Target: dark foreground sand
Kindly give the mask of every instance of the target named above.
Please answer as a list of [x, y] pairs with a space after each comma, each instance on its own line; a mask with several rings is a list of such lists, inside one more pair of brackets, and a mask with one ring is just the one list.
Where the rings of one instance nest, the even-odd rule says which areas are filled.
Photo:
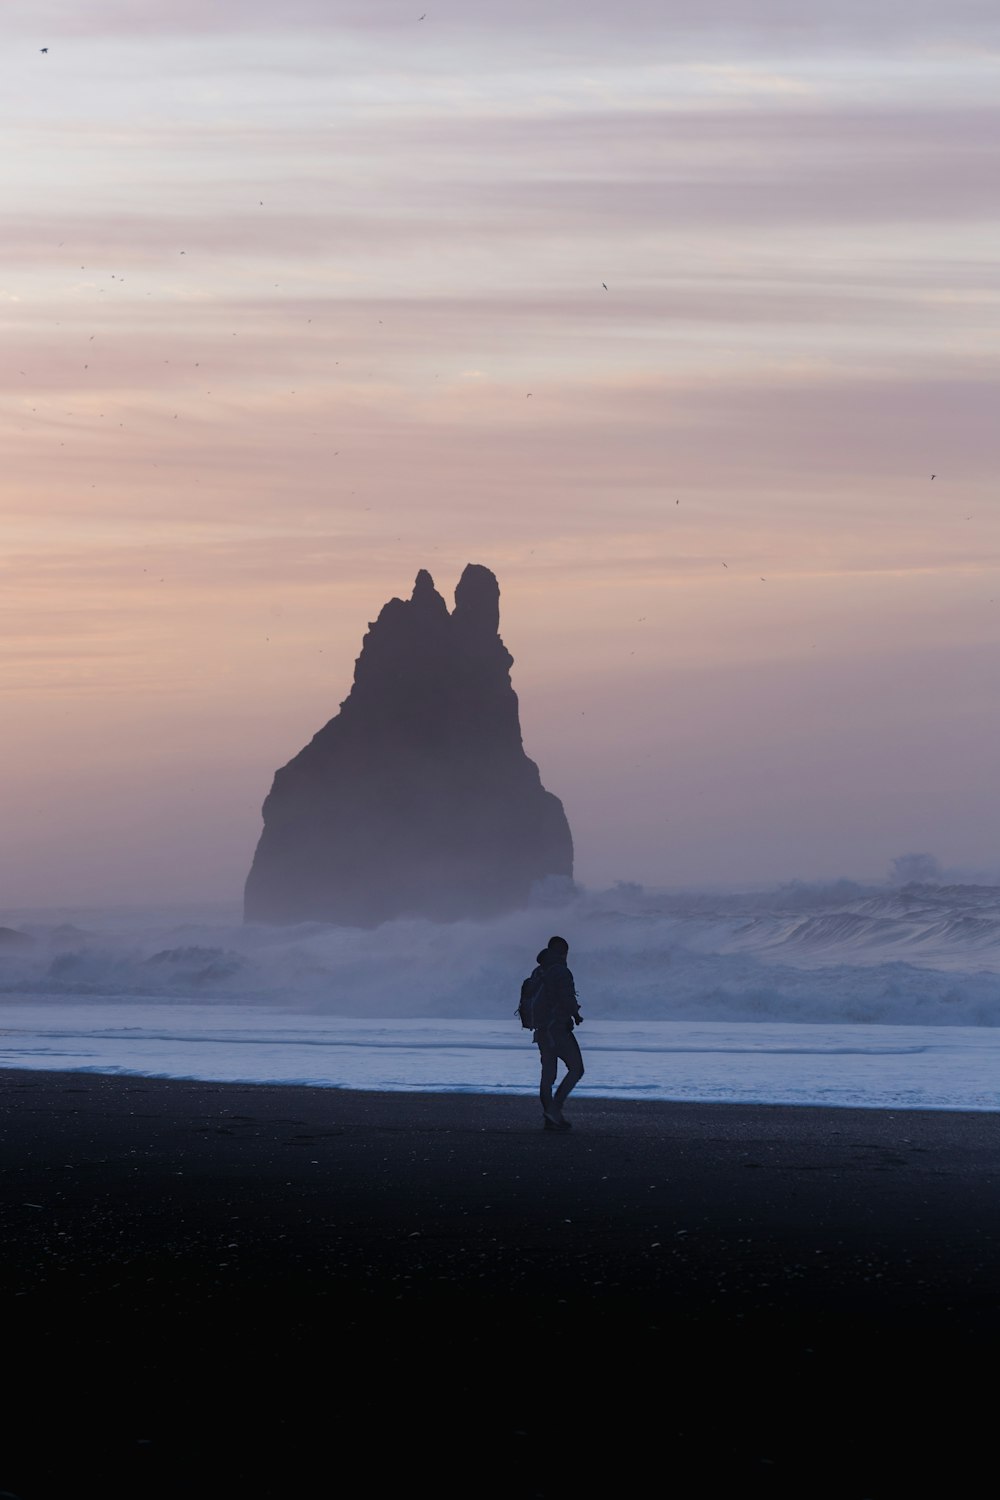
[[[0, 1073], [4, 1421], [0, 1484], [25, 1500], [73, 1496], [313, 1496], [426, 1492], [439, 1495], [740, 1494], [865, 1497], [991, 1493], [1000, 1325], [1000, 1116], [579, 1101], [571, 1136], [542, 1134], [533, 1101], [489, 1096], [382, 1094], [18, 1071]], [[992, 1468], [977, 1482], [974, 1463], [985, 1456]]]

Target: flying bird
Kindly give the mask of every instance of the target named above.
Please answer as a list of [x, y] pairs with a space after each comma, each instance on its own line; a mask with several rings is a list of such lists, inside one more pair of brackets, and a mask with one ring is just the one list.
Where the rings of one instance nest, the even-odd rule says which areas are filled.
[[49, 50], [48, 47], [43, 47], [39, 49], [42, 54], [47, 54]]
[[937, 475], [933, 474], [930, 476], [931, 480], [933, 480], [937, 477], [935, 476]]
[[602, 282], [602, 285], [605, 290], [608, 290], [607, 284]]

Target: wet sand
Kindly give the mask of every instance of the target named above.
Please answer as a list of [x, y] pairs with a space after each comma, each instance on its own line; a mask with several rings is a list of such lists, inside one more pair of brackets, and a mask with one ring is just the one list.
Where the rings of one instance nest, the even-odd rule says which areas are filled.
[[1000, 1333], [1000, 1116], [580, 1100], [570, 1135], [543, 1134], [533, 1100], [495, 1096], [392, 1094], [7, 1070], [0, 1073], [0, 1188], [6, 1401], [0, 1484], [24, 1500], [72, 1496], [324, 1496], [343, 1489], [543, 1497], [650, 1488], [683, 1496], [727, 1492], [884, 1498], [945, 1487], [973, 1494], [976, 1458], [992, 1457], [992, 1371]]

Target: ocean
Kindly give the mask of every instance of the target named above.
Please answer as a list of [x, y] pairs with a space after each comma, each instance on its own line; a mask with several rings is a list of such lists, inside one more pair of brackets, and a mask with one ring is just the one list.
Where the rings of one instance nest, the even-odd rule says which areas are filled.
[[791, 885], [763, 892], [656, 892], [625, 884], [485, 921], [444, 924], [400, 920], [368, 931], [316, 924], [279, 928], [241, 924], [238, 909], [6, 911], [0, 936], [0, 1066], [372, 1089], [534, 1093], [538, 1056], [514, 1015], [520, 984], [551, 932], [568, 938], [585, 1022], [579, 1034], [587, 1066], [580, 1096], [976, 1110], [1000, 1109], [1000, 886], [869, 887], [845, 881], [826, 886]]

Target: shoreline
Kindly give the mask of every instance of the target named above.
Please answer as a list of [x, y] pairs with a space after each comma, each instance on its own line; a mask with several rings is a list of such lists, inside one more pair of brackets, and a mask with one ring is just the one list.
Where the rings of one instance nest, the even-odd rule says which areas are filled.
[[[341, 1018], [189, 1005], [131, 1005], [127, 1008], [54, 1003], [0, 1007], [0, 1065], [28, 1072], [61, 1071], [286, 1086], [531, 1097], [538, 1087], [537, 1049], [507, 1020]], [[741, 1022], [593, 1022], [582, 1039], [587, 1070], [577, 1098], [930, 1111], [1000, 1113], [1000, 1028]]]
[[[355, 1084], [305, 1079], [217, 1078], [205, 1075], [131, 1070], [118, 1066], [103, 1068], [99, 1066], [59, 1069], [6, 1062], [0, 1065], [0, 1087], [5, 1073], [64, 1077], [130, 1079], [226, 1088], [301, 1089], [367, 1096], [399, 1094], [435, 1097], [475, 1097], [516, 1100], [537, 1099], [537, 1087], [513, 1085], [501, 1088], [388, 1084], [379, 1087], [359, 1088]], [[860, 1111], [893, 1114], [956, 1114], [987, 1115], [1000, 1113], [1000, 1087], [996, 1104], [875, 1103], [741, 1097], [730, 1097], [723, 1099], [661, 1096], [645, 1097], [639, 1093], [601, 1092], [598, 1087], [587, 1089], [582, 1086], [575, 1089], [572, 1102], [614, 1103], [671, 1107]]]
[[[622, 1483], [636, 1465], [662, 1464], [694, 1494], [716, 1481], [752, 1492], [884, 1498], [941, 1467], [941, 1483], [974, 1464], [993, 1430], [978, 1367], [1000, 1335], [1000, 1152], [986, 1113], [574, 1099], [568, 1136], [542, 1132], [536, 1102], [519, 1095], [347, 1091], [339, 1088], [169, 1080], [133, 1075], [0, 1069], [0, 1198], [5, 1239], [0, 1274], [13, 1393], [0, 1458], [0, 1485], [24, 1500], [62, 1499], [99, 1471], [104, 1496], [309, 1494], [309, 1469], [319, 1462], [331, 1479], [360, 1463], [379, 1479], [459, 1493], [559, 1496], [569, 1483], [588, 1495]], [[888, 1406], [903, 1400], [913, 1453], [900, 1452], [900, 1429]]]

